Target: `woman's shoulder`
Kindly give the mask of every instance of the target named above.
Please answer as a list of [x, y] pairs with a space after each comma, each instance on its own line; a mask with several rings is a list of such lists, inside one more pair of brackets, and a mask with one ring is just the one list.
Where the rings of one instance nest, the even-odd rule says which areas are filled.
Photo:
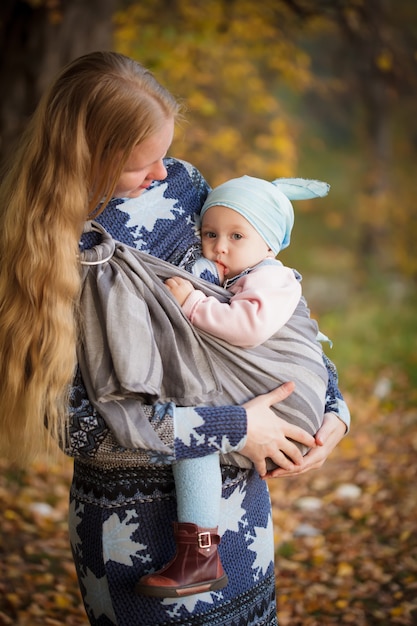
[[202, 173], [192, 164], [190, 162], [172, 157], [167, 157], [164, 160], [168, 175], [165, 181], [173, 190], [178, 184], [178, 189], [180, 190], [184, 184], [189, 185], [190, 183], [200, 196], [205, 199], [210, 188]]
[[[199, 243], [195, 221], [208, 192], [208, 184], [197, 168], [185, 161], [169, 157], [163, 160], [167, 171], [167, 177], [160, 181], [154, 181], [150, 187], [136, 198], [114, 198], [96, 219], [116, 240], [176, 264], [181, 261], [189, 248]], [[88, 248], [95, 244], [89, 243]]]

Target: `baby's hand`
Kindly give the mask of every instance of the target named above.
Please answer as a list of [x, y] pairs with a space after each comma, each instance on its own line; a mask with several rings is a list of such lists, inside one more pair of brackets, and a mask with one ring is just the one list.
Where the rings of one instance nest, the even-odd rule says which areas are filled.
[[216, 261], [215, 262], [217, 268], [220, 285], [222, 285], [225, 280], [225, 266], [222, 264]]
[[181, 307], [187, 298], [194, 289], [192, 283], [186, 279], [179, 277], [168, 278], [165, 282], [166, 287], [167, 287], [178, 302]]

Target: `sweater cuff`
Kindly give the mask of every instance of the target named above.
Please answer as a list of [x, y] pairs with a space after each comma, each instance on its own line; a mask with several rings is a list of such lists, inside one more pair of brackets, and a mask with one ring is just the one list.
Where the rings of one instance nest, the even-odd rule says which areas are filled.
[[205, 406], [197, 407], [175, 407], [175, 456], [177, 460], [184, 458], [193, 458], [219, 452], [226, 454], [230, 452], [241, 450], [245, 446], [247, 430], [247, 420], [246, 411], [242, 406], [233, 406], [209, 407]]

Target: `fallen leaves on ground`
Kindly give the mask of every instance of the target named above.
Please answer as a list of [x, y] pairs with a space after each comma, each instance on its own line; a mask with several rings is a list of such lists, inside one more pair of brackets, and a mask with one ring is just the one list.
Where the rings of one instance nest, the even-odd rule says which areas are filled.
[[[280, 626], [320, 626], [345, 624], [359, 626], [417, 625], [417, 498], [416, 475], [417, 435], [417, 408], [402, 407], [400, 398], [389, 400], [370, 395], [366, 399], [348, 398], [353, 418], [352, 430], [320, 471], [293, 479], [270, 481], [275, 533], [277, 585]], [[88, 622], [83, 609], [69, 547], [67, 528], [68, 491], [71, 477], [71, 461], [66, 459], [59, 463], [36, 464], [31, 471], [19, 472], [0, 462], [0, 492], [1, 520], [0, 549], [0, 626], [86, 626]]]
[[0, 502], [1, 512], [0, 555], [0, 625], [27, 626], [43, 625], [48, 626], [86, 626], [88, 622], [83, 608], [69, 546], [67, 519], [69, 486], [71, 474], [71, 461], [64, 460], [57, 464], [39, 463], [26, 472], [9, 468], [4, 462], [0, 464]]
[[417, 491], [416, 486], [417, 408], [400, 409], [371, 397], [368, 401], [349, 399], [353, 420], [352, 431], [342, 442], [321, 470], [287, 481], [270, 481], [276, 548], [276, 568], [280, 626], [319, 626], [345, 624], [368, 626], [417, 625]]

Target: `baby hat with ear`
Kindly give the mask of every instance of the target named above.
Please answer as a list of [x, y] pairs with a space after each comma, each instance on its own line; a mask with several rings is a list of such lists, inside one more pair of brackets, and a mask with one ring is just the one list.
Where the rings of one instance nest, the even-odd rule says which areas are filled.
[[257, 178], [245, 175], [228, 181], [215, 188], [209, 193], [201, 210], [200, 217], [212, 206], [223, 206], [233, 209], [247, 219], [257, 231], [276, 255], [289, 245], [291, 232], [294, 222], [294, 212], [290, 200], [310, 199], [327, 195], [330, 187], [327, 183], [319, 181], [299, 178], [280, 178], [270, 182]]

